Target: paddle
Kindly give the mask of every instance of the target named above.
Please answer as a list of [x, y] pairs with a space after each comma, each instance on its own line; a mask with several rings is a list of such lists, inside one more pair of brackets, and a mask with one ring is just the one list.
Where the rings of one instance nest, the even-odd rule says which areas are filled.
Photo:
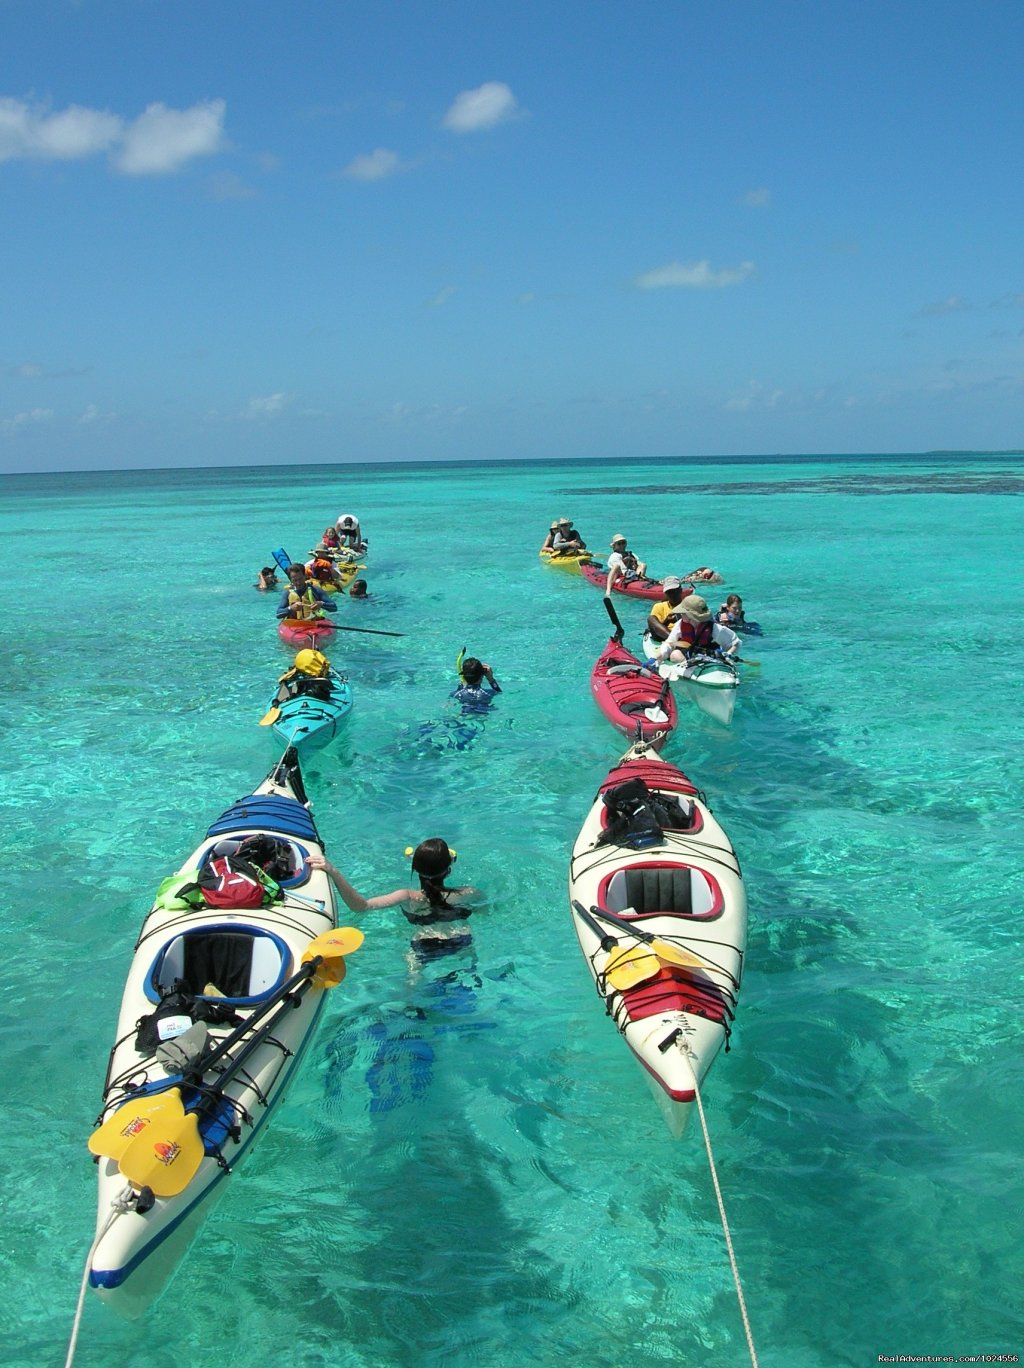
[[644, 931], [625, 919], [595, 906], [590, 909], [594, 915], [621, 927], [637, 939], [649, 945], [659, 960], [682, 967], [707, 968], [707, 964], [702, 958], [687, 950], [675, 946], [661, 938]]
[[147, 1128], [155, 1116], [165, 1112], [179, 1119], [185, 1117], [180, 1090], [176, 1087], [158, 1092], [141, 1094], [120, 1106], [89, 1136], [87, 1143], [90, 1152], [98, 1156], [119, 1159], [129, 1144]]
[[647, 951], [618, 947], [617, 938], [604, 931], [578, 901], [573, 900], [572, 906], [580, 917], [600, 939], [600, 949], [609, 956], [600, 974], [612, 988], [621, 991], [648, 980], [660, 971], [661, 963], [656, 955]]
[[[198, 1170], [206, 1151], [199, 1130], [199, 1119], [223, 1093], [225, 1086], [309, 988], [330, 989], [341, 982], [345, 974], [344, 956], [356, 950], [364, 940], [363, 932], [348, 926], [324, 932], [307, 945], [300, 970], [211, 1051], [200, 1058], [187, 1076], [198, 1081], [246, 1035], [250, 1036], [194, 1110], [183, 1114], [179, 1089], [171, 1089], [177, 1100], [169, 1106], [149, 1108], [147, 1125], [129, 1141], [119, 1158], [119, 1170], [135, 1187], [149, 1186], [158, 1198], [180, 1194]], [[264, 1021], [257, 1032], [252, 1030], [254, 1023]]]
[[258, 725], [263, 726], [269, 726], [278, 720], [281, 715], [281, 708], [275, 704], [269, 709], [259, 721]]
[[619, 619], [609, 594], [604, 594], [603, 599], [606, 610], [615, 630], [614, 634], [614, 638], [618, 643], [622, 642], [624, 635], [624, 629]]

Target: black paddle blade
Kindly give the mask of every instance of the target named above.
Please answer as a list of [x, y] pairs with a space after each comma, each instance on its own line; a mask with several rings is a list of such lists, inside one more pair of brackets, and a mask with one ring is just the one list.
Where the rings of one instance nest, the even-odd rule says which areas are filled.
[[614, 640], [619, 643], [623, 640], [624, 634], [624, 629], [609, 596], [605, 595], [603, 600], [606, 610], [615, 630], [614, 635]]

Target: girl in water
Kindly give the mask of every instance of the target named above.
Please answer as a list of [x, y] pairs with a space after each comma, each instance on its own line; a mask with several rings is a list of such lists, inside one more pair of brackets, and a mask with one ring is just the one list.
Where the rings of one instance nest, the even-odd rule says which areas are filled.
[[365, 898], [326, 857], [310, 856], [311, 867], [326, 871], [349, 910], [358, 912], [397, 906], [416, 929], [412, 942], [413, 949], [423, 958], [430, 958], [463, 948], [471, 942], [472, 937], [465, 923], [472, 911], [484, 901], [484, 895], [472, 886], [449, 887], [446, 882], [458, 856], [441, 838], [429, 838], [405, 853], [412, 856], [412, 868], [419, 878], [419, 889], [400, 888], [387, 893]]

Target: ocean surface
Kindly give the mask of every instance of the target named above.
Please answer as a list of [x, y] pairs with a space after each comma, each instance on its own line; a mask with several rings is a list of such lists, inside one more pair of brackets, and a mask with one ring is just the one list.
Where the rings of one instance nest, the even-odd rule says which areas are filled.
[[[715, 565], [767, 634], [752, 641], [732, 726], [725, 729], [681, 699], [682, 724], [665, 751], [706, 793], [741, 858], [752, 916], [732, 1053], [720, 1055], [703, 1086], [709, 1126], [761, 1368], [859, 1368], [887, 1355], [1022, 1353], [1024, 729], [1024, 460], [1014, 456], [444, 467], [306, 467], [26, 476], [0, 479], [0, 530], [5, 551], [2, 789], [4, 824], [0, 973], [4, 1096], [0, 1359], [10, 1368], [62, 1363], [95, 1219], [95, 1172], [87, 1151], [132, 944], [156, 886], [190, 852], [215, 816], [265, 777], [277, 750], [259, 719], [289, 654], [275, 635], [274, 598], [251, 587], [276, 546], [299, 559], [340, 512], [358, 513], [370, 541], [368, 602], [340, 601], [339, 624], [404, 632], [402, 639], [339, 632], [327, 653], [352, 682], [356, 704], [344, 737], [306, 767], [306, 783], [329, 855], [366, 894], [406, 884], [405, 846], [438, 834], [458, 850], [457, 876], [488, 891], [469, 950], [421, 968], [408, 964], [409, 926], [392, 911], [359, 918], [366, 934], [290, 1095], [202, 1225], [167, 1289], [142, 1320], [126, 1321], [88, 1294], [76, 1365], [399, 1368], [584, 1364], [621, 1368], [741, 1368], [749, 1359], [699, 1126], [676, 1142], [595, 993], [572, 932], [565, 891], [569, 850], [601, 780], [624, 746], [590, 701], [589, 669], [609, 636], [601, 595], [580, 578], [542, 566], [536, 553], [552, 518], [569, 515], [596, 549], [621, 530], [659, 575]], [[461, 646], [492, 664], [504, 693], [467, 736], [446, 704]], [[629, 643], [638, 649], [643, 606], [617, 598]]]

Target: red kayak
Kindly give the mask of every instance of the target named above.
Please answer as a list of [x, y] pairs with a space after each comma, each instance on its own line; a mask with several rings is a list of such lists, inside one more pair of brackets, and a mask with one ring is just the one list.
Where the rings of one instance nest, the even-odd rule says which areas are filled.
[[280, 619], [278, 630], [280, 638], [289, 645], [300, 647], [316, 647], [323, 641], [329, 638], [335, 629], [334, 624], [325, 618], [320, 618], [307, 620], [291, 618]]
[[[665, 596], [661, 581], [653, 580], [647, 577], [626, 581], [620, 578], [613, 586], [613, 592], [623, 594], [630, 597], [651, 600], [663, 600]], [[590, 583], [604, 592], [607, 581], [607, 569], [592, 564], [580, 564], [580, 572]], [[682, 592], [683, 597], [693, 592], [692, 586], [684, 585]]]
[[591, 676], [591, 688], [598, 706], [615, 728], [628, 738], [645, 741], [657, 747], [676, 726], [678, 718], [676, 703], [665, 681], [652, 671], [644, 671], [640, 661], [612, 637], [594, 666]]

